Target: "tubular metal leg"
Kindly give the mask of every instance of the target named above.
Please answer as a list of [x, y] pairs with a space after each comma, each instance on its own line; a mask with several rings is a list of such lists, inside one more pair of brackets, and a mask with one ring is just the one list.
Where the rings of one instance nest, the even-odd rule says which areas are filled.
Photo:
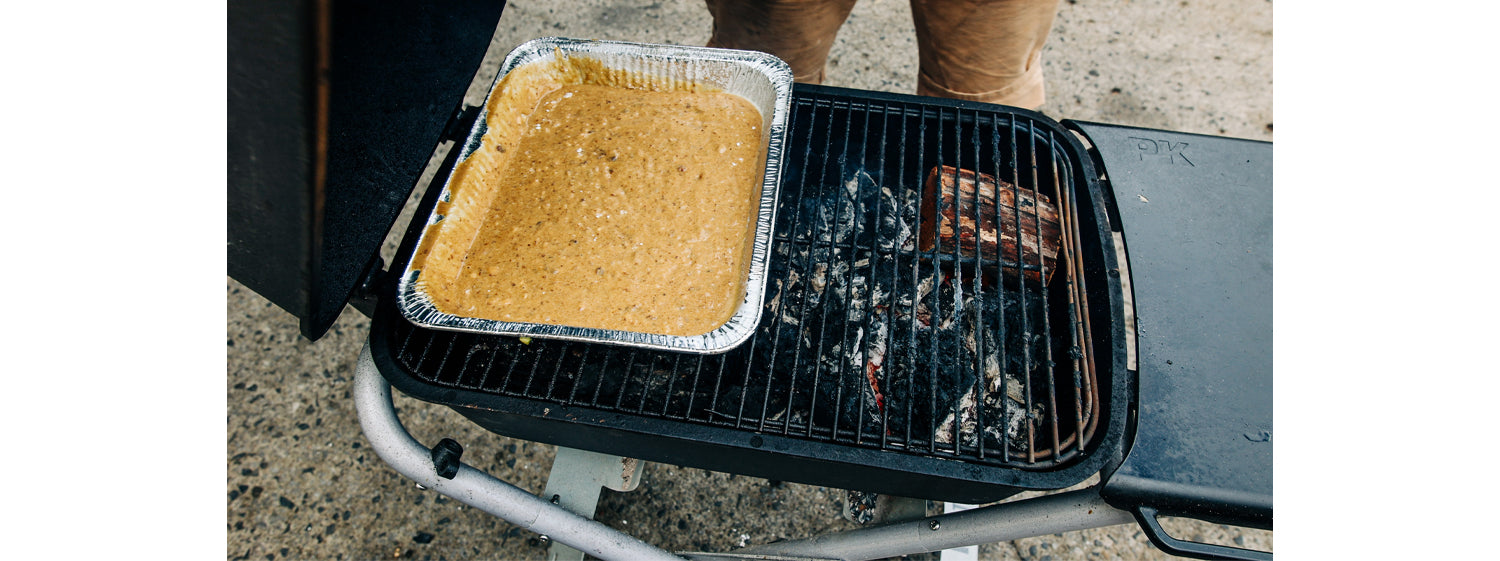
[[978, 544], [1006, 541], [1029, 537], [1122, 524], [1134, 523], [1133, 514], [1108, 505], [1099, 497], [1097, 487], [893, 524], [751, 547], [734, 553], [824, 558], [850, 561], [884, 558]]
[[380, 374], [371, 357], [368, 342], [361, 353], [355, 375], [354, 390], [355, 404], [363, 431], [378, 456], [398, 472], [425, 487], [496, 516], [528, 530], [539, 533], [600, 559], [683, 561], [678, 557], [605, 525], [573, 513], [463, 463], [452, 480], [440, 477], [434, 468], [430, 449], [415, 440], [401, 424], [395, 413], [389, 384]]

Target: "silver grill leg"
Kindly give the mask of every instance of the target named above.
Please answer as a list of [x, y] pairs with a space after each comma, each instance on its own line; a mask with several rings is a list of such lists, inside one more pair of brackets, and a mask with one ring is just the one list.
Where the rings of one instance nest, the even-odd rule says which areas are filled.
[[598, 522], [580, 516], [465, 464], [460, 464], [458, 473], [451, 479], [440, 477], [435, 469], [429, 448], [416, 441], [401, 424], [395, 413], [389, 384], [380, 374], [371, 357], [368, 342], [360, 355], [354, 382], [354, 400], [364, 434], [379, 457], [398, 472], [425, 487], [503, 519], [520, 527], [543, 535], [600, 559], [683, 561], [679, 557]]
[[941, 550], [970, 545], [1014, 540], [1029, 537], [1122, 524], [1135, 523], [1133, 515], [1108, 505], [1099, 497], [1097, 487], [1034, 498], [916, 520], [751, 547], [734, 553], [834, 559], [850, 561], [874, 559]]

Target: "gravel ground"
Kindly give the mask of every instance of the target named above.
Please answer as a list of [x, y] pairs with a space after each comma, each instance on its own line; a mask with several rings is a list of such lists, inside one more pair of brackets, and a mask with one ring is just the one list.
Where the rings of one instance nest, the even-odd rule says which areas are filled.
[[[350, 395], [353, 368], [370, 321], [350, 308], [324, 339], [312, 344], [299, 336], [295, 319], [233, 280], [227, 280], [227, 559], [526, 559], [546, 556], [534, 535], [433, 493], [419, 490], [373, 456], [359, 430]], [[1272, 140], [1272, 3], [1219, 0], [1063, 1], [1044, 57], [1049, 102], [1041, 109], [1050, 116], [1266, 140]], [[670, 550], [718, 550], [854, 527], [839, 517], [839, 490], [648, 463], [641, 487], [632, 493], [604, 492], [597, 519]], [[499, 24], [487, 65], [491, 69], [514, 45], [545, 35], [702, 45], [709, 35], [709, 17], [700, 3], [582, 0], [563, 2], [511, 2]], [[908, 93], [915, 90], [916, 47], [907, 4], [898, 0], [860, 2], [832, 48], [827, 84]], [[481, 429], [447, 409], [396, 395], [399, 416], [422, 443], [452, 437], [465, 445], [464, 462], [539, 494], [551, 465], [552, 447], [502, 437]], [[1166, 559], [1131, 525], [983, 545], [981, 560]], [[1167, 528], [1179, 537], [1270, 549], [1273, 533], [1168, 519]]]

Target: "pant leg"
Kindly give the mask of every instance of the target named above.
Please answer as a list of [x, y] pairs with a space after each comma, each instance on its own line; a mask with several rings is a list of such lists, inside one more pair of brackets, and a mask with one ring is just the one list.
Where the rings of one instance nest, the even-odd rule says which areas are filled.
[[911, 0], [919, 51], [920, 67], [917, 94], [987, 102], [1036, 109], [1045, 101], [1040, 55], [1057, 11], [1058, 0]]
[[714, 20], [713, 31], [707, 46], [768, 52], [787, 62], [793, 71], [795, 81], [817, 84], [823, 81], [825, 62], [838, 30], [852, 9], [855, 0], [706, 0], [708, 8]]

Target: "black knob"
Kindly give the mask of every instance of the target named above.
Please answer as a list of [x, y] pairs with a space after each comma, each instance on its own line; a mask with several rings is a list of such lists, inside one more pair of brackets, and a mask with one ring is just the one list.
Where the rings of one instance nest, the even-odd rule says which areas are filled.
[[432, 450], [432, 458], [436, 472], [440, 477], [451, 480], [456, 476], [459, 470], [460, 460], [463, 450], [462, 446], [450, 438], [443, 438]]

